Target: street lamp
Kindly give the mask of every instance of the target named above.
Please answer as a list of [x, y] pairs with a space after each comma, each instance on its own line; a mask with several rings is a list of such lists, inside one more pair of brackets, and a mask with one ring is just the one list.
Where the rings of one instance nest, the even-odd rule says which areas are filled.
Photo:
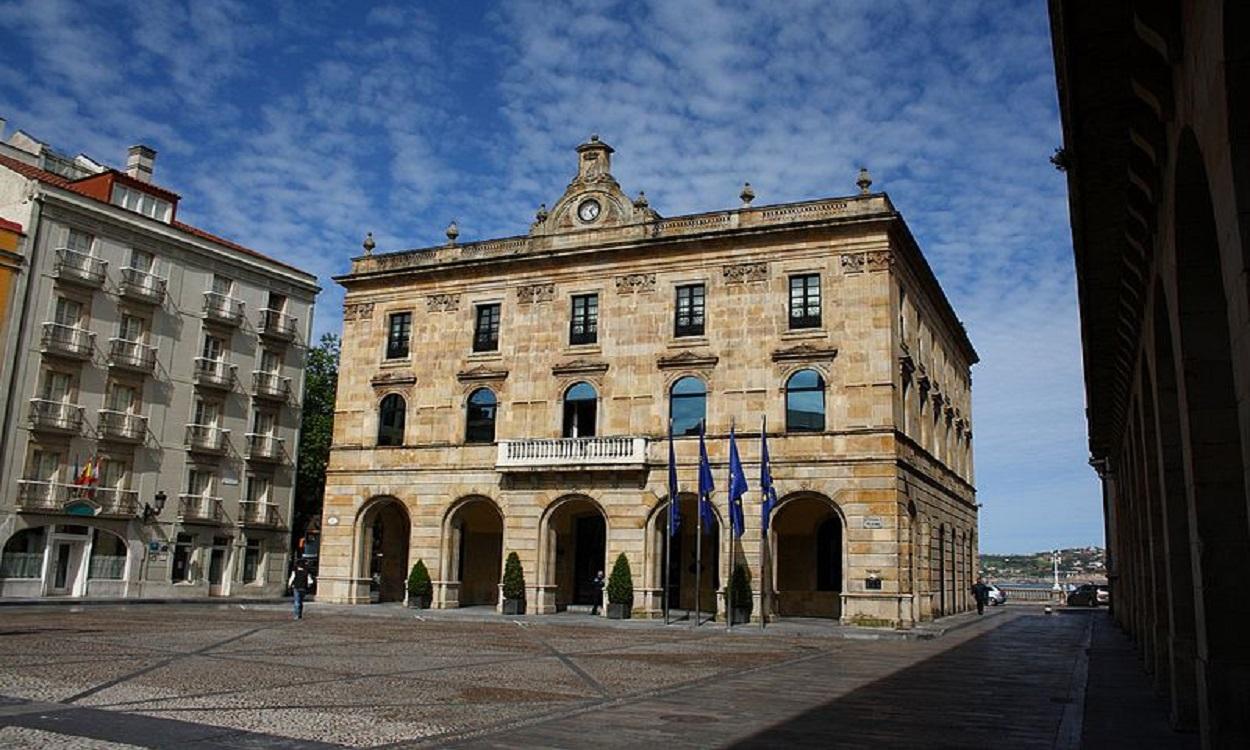
[[1060, 551], [1056, 548], [1052, 553], [1052, 557], [1054, 581], [1052, 591], [1057, 592], [1062, 591], [1059, 582], [1059, 569]]
[[163, 510], [167, 500], [166, 494], [162, 491], [158, 491], [153, 498], [154, 506], [145, 502], [143, 513], [143, 523], [147, 524], [154, 522]]

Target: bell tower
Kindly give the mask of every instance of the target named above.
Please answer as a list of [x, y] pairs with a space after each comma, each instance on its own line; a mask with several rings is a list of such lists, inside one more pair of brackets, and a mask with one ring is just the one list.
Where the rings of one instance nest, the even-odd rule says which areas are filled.
[[580, 145], [576, 149], [579, 155], [578, 182], [596, 182], [606, 179], [611, 179], [610, 161], [615, 149], [600, 140], [598, 134], [592, 134], [587, 142]]

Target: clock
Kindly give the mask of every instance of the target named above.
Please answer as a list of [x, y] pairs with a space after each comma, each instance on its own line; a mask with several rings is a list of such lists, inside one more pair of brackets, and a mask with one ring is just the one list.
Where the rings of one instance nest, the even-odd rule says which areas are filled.
[[599, 216], [601, 209], [599, 202], [594, 199], [587, 199], [578, 206], [577, 213], [578, 217], [584, 222], [588, 223], [593, 221]]

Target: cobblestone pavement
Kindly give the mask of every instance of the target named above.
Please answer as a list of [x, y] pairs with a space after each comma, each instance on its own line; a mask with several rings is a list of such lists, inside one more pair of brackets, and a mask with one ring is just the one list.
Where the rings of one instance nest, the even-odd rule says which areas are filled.
[[514, 619], [426, 617], [395, 611], [384, 617], [314, 609], [303, 621], [291, 622], [280, 608], [165, 606], [0, 609], [0, 747], [290, 747], [459, 745], [485, 747], [621, 747], [653, 742], [675, 747], [795, 745], [817, 747], [1074, 747], [1081, 730], [1082, 659], [1092, 631], [1089, 616], [1042, 616], [1034, 610], [1003, 608], [931, 640], [859, 639], [860, 633], [806, 626], [773, 629], [672, 626], [643, 622], [613, 627], [561, 617]]

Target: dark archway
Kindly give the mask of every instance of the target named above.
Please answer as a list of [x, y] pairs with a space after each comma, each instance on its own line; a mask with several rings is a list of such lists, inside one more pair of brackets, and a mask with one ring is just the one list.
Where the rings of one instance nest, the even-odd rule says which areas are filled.
[[362, 514], [359, 526], [361, 537], [361, 574], [370, 579], [370, 599], [377, 602], [404, 601], [408, 571], [408, 556], [410, 533], [410, 523], [407, 511], [401, 502], [393, 498], [381, 498], [372, 502]]
[[[710, 524], [705, 524], [700, 535], [697, 494], [682, 493], [678, 496], [680, 526], [678, 532], [669, 542], [668, 551], [663, 548], [663, 535], [660, 542], [661, 576], [666, 565], [668, 569], [668, 605], [671, 610], [694, 610], [696, 601], [696, 591], [700, 591], [699, 608], [702, 612], [714, 612], [717, 603], [716, 594], [720, 587], [720, 521], [714, 514]], [[657, 528], [662, 535], [668, 532], [668, 506], [656, 515]], [[696, 572], [698, 572], [698, 586], [696, 589]]]
[[607, 537], [606, 517], [599, 505], [587, 497], [573, 496], [558, 501], [547, 517], [545, 525], [548, 542], [548, 553], [545, 565], [546, 583], [554, 586], [554, 603], [556, 611], [563, 611], [571, 605], [589, 607], [601, 602], [601, 593], [594, 583], [595, 575], [601, 571], [607, 573], [606, 547]]
[[1177, 155], [1175, 236], [1177, 279], [1177, 307], [1190, 465], [1188, 496], [1197, 559], [1195, 588], [1198, 635], [1198, 689], [1206, 695], [1207, 715], [1203, 733], [1215, 746], [1250, 732], [1250, 664], [1244, 657], [1244, 626], [1250, 619], [1250, 599], [1229, 594], [1250, 578], [1250, 533], [1228, 311], [1225, 280], [1236, 273], [1223, 267], [1206, 169], [1194, 134], [1186, 130], [1181, 137]]
[[503, 516], [495, 503], [486, 498], [472, 498], [456, 506], [449, 517], [448, 527], [450, 554], [448, 566], [450, 579], [459, 583], [457, 601], [460, 606], [491, 605], [498, 603], [503, 554]]
[[1235, 204], [1237, 208], [1242, 259], [1250, 267], [1250, 4], [1242, 0], [1225, 0], [1223, 14], [1224, 58], [1229, 140]]
[[770, 593], [778, 614], [784, 616], [840, 618], [844, 568], [843, 521], [832, 502], [822, 497], [802, 496], [784, 501], [778, 508], [770, 527], [772, 540], [773, 582]]

